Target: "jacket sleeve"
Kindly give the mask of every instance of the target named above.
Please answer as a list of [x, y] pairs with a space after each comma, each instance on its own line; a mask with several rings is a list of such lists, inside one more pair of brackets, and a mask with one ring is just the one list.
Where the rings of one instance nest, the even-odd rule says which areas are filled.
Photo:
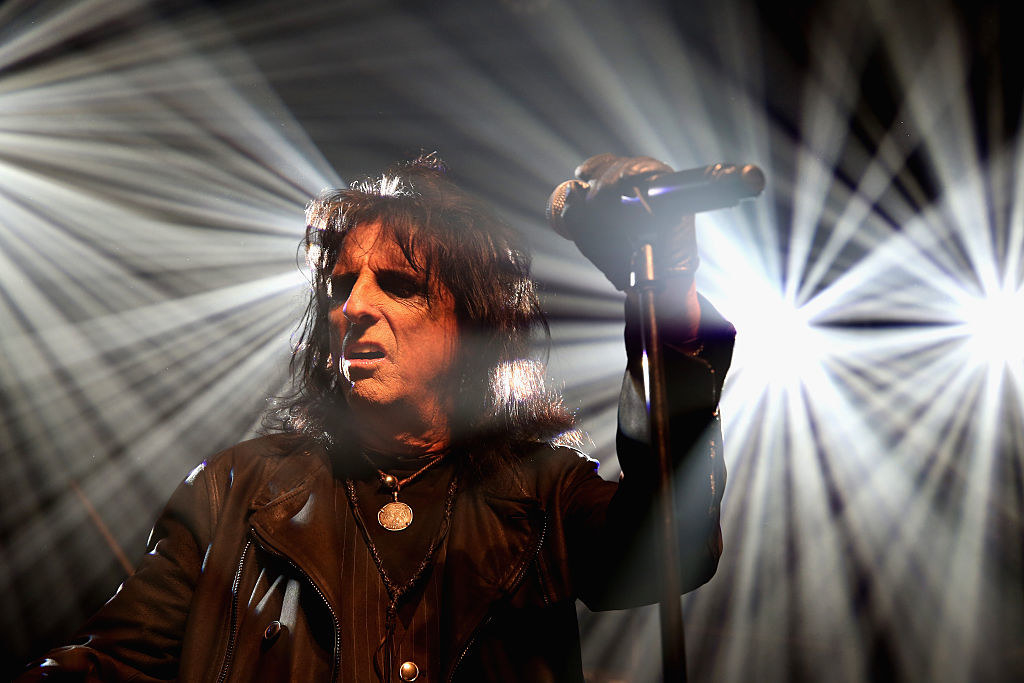
[[195, 585], [201, 570], [204, 552], [214, 524], [215, 499], [209, 473], [204, 464], [196, 468], [177, 489], [156, 523], [147, 546], [147, 554], [110, 600], [90, 619], [70, 645], [53, 650], [31, 665], [17, 681], [53, 680], [66, 681], [161, 681], [177, 678], [182, 637]]
[[[726, 480], [718, 406], [723, 381], [731, 360], [735, 330], [705, 299], [701, 298], [701, 322], [696, 350], [685, 350], [670, 334], [663, 341], [669, 408], [670, 448], [675, 470], [674, 485], [680, 564], [684, 591], [692, 590], [709, 580], [715, 573], [723, 545], [720, 524], [720, 508]], [[658, 479], [657, 459], [651, 447], [644, 389], [639, 323], [634, 302], [627, 301], [626, 347], [627, 367], [620, 393], [616, 447], [623, 474], [596, 526], [594, 514], [589, 516], [581, 545], [586, 544], [573, 571], [581, 599], [592, 609], [616, 609], [658, 601], [655, 566], [658, 561], [654, 512]], [[574, 499], [581, 507], [596, 502], [586, 490], [598, 485], [583, 483]]]

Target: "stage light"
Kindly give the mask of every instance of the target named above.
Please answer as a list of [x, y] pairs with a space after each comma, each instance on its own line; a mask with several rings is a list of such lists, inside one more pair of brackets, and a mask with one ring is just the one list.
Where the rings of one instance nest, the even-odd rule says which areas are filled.
[[39, 577], [72, 591], [109, 592], [111, 574], [122, 570], [125, 558], [138, 559], [155, 510], [196, 461], [257, 428], [265, 396], [281, 391], [288, 346], [304, 284], [295, 263], [305, 201], [323, 187], [342, 184], [212, 13], [198, 8], [171, 21], [148, 2], [89, 0], [78, 3], [5, 3], [0, 14], [0, 277], [0, 394], [5, 398], [0, 430], [5, 502], [1, 516], [6, 548], [0, 590], [8, 599], [0, 621], [13, 651], [28, 655], [26, 630], [9, 619], [79, 623], [86, 617], [77, 598], [58, 599], [35, 584]]
[[826, 348], [826, 341], [821, 331], [812, 325], [806, 310], [785, 299], [777, 292], [773, 292], [762, 283], [743, 282], [741, 277], [735, 284], [748, 294], [730, 301], [729, 318], [741, 333], [737, 337], [735, 355], [738, 371], [744, 374], [753, 373], [757, 378], [744, 378], [744, 382], [750, 382], [764, 386], [781, 383], [791, 385], [807, 378], [818, 368]]
[[[409, 148], [438, 140], [436, 126], [448, 126], [456, 170], [515, 223], [531, 229], [545, 305], [554, 318], [550, 369], [593, 437], [604, 475], [614, 479], [615, 405], [623, 365], [621, 295], [564, 240], [542, 227], [542, 199], [586, 157], [605, 151], [656, 156], [681, 169], [719, 161], [759, 163], [769, 175], [766, 196], [736, 209], [699, 216], [700, 288], [740, 330], [722, 405], [729, 479], [724, 515], [726, 553], [715, 580], [685, 600], [693, 681], [901, 678], [940, 681], [996, 679], [998, 645], [1022, 630], [1019, 583], [1019, 493], [1024, 373], [1020, 361], [1021, 284], [1002, 286], [998, 273], [1020, 273], [1024, 232], [1024, 137], [1003, 150], [993, 134], [983, 156], [975, 146], [962, 38], [949, 3], [932, 3], [924, 14], [884, 0], [824, 4], [807, 25], [806, 66], [785, 67], [787, 46], [770, 42], [743, 3], [708, 3], [698, 41], [681, 40], [672, 19], [643, 3], [555, 2], [531, 29], [529, 49], [493, 35], [467, 2], [449, 24], [423, 20], [429, 12], [371, 2], [271, 11], [271, 3], [227, 3], [247, 46], [239, 50], [207, 7], [166, 20], [145, 2], [38, 3], [31, 25], [8, 21], [30, 2], [4, 4], [0, 56], [0, 391], [7, 400], [1, 435], [9, 493], [1, 510], [7, 555], [0, 591], [17, 599], [1, 618], [15, 648], [33, 618], [81, 622], [78, 593], [53, 601], [51, 587], [95, 582], [104, 559], [84, 541], [58, 559], [52, 547], [81, 538], [83, 495], [133, 554], [165, 494], [200, 458], [252, 431], [263, 395], [280, 389], [290, 329], [304, 285], [294, 268], [303, 205], [318, 190], [343, 184], [252, 65], [256, 56], [282, 84], [294, 77], [307, 86], [319, 138], [357, 150]], [[655, 614], [651, 611], [583, 617], [586, 659], [635, 681], [656, 680]], [[894, 98], [891, 126], [864, 108], [865, 69], [884, 62]], [[926, 165], [939, 196], [922, 188], [909, 162]]]
[[997, 366], [1017, 364], [1024, 362], [1024, 290], [1013, 291], [1003, 290], [966, 303], [962, 308], [963, 328], [969, 339], [969, 352], [977, 361]]

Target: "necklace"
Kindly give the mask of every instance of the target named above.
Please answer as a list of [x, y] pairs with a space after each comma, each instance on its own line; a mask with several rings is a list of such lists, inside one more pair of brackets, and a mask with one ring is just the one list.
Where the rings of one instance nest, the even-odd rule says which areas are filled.
[[432, 459], [411, 475], [400, 480], [392, 474], [384, 472], [377, 467], [364, 451], [362, 456], [376, 469], [383, 486], [391, 492], [394, 499], [380, 508], [377, 516], [379, 524], [385, 529], [392, 531], [400, 531], [411, 525], [414, 517], [412, 508], [407, 504], [398, 500], [401, 488], [411, 483], [426, 471], [444, 459], [443, 454]]

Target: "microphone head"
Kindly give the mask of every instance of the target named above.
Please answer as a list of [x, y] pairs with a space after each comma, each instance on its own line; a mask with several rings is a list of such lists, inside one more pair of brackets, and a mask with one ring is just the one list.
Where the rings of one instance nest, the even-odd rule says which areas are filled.
[[760, 168], [752, 164], [746, 164], [740, 170], [740, 177], [749, 189], [748, 197], [756, 197], [763, 191], [766, 182], [764, 174]]
[[572, 179], [559, 184], [554, 190], [550, 196], [546, 206], [545, 213], [550, 227], [560, 235], [568, 239], [573, 239], [565, 225], [563, 218], [566, 200], [570, 193], [586, 191], [590, 186], [583, 181]]

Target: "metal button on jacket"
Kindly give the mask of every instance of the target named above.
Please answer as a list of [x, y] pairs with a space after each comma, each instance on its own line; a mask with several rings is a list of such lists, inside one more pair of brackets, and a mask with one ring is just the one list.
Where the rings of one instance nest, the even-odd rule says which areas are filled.
[[399, 673], [402, 680], [408, 682], [415, 681], [419, 675], [419, 668], [413, 661], [406, 661], [401, 665]]
[[279, 636], [283, 626], [280, 621], [274, 620], [266, 628], [264, 632], [264, 641], [268, 644], [272, 643]]

